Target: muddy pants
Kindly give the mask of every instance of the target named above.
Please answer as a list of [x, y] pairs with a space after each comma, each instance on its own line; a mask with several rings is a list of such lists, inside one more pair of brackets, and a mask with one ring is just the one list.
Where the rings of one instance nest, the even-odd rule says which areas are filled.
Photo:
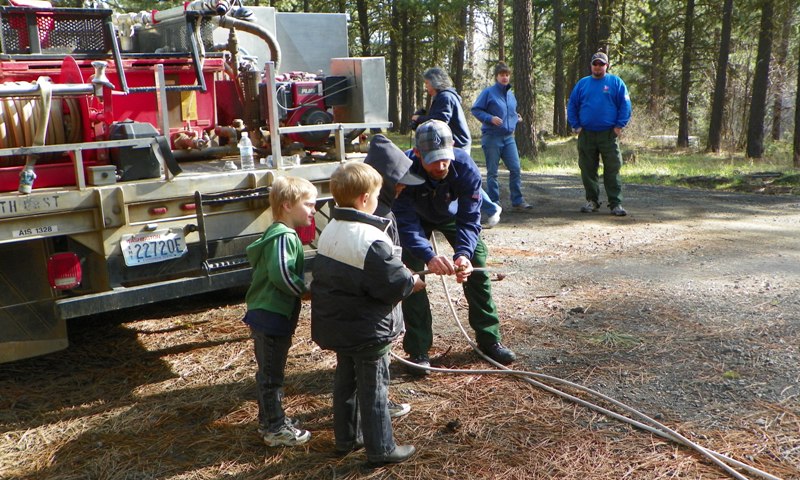
[[600, 158], [602, 155], [603, 167], [603, 180], [608, 200], [609, 208], [622, 204], [621, 181], [619, 173], [622, 166], [622, 158], [618, 138], [612, 129], [606, 131], [594, 132], [583, 129], [580, 133], [578, 139], [579, 166], [581, 171], [581, 177], [586, 191], [586, 199], [599, 204], [600, 191], [598, 182], [599, 178], [598, 174]]
[[[463, 284], [464, 294], [469, 306], [468, 321], [475, 333], [477, 343], [481, 348], [500, 342], [501, 338], [496, 306], [492, 298], [490, 278], [487, 272], [473, 272]], [[428, 354], [433, 340], [431, 311], [426, 289], [412, 294], [403, 301], [402, 306], [406, 331], [403, 340], [403, 348], [410, 356]], [[442, 232], [451, 245], [455, 244], [457, 234], [455, 220], [441, 224], [431, 224], [423, 221], [422, 225], [428, 238], [434, 230]], [[487, 247], [479, 236], [474, 256], [470, 259], [474, 267], [485, 267], [488, 253]], [[403, 250], [403, 262], [413, 271], [420, 271], [426, 268], [424, 262]], [[429, 276], [429, 280], [435, 277]]]

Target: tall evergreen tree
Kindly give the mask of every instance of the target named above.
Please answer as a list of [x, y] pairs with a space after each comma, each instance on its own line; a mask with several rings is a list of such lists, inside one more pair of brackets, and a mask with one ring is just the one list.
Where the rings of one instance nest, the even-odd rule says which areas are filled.
[[562, 15], [562, 0], [553, 0], [553, 26], [555, 38], [554, 40], [555, 60], [553, 81], [554, 83], [554, 102], [553, 125], [554, 133], [561, 136], [566, 136], [570, 134], [566, 120], [566, 110], [565, 101], [566, 97], [565, 86], [564, 65], [563, 48], [564, 50]]
[[798, 61], [796, 98], [795, 107], [794, 127], [793, 148], [793, 166], [796, 168], [800, 168], [800, 61]]
[[789, 71], [787, 64], [786, 66], [789, 50], [789, 44], [794, 16], [794, 2], [785, 0], [779, 2], [781, 23], [780, 40], [776, 49], [775, 58], [776, 65], [774, 79], [775, 87], [774, 92], [773, 113], [771, 134], [771, 138], [777, 141], [781, 139], [782, 134], [782, 130], [784, 95], [784, 91]]
[[691, 72], [693, 41], [693, 25], [695, 4], [694, 0], [687, 0], [685, 16], [683, 56], [682, 61], [682, 67], [681, 86], [679, 103], [680, 105], [678, 134], [677, 143], [678, 147], [688, 147], [689, 143], [689, 93], [691, 85]]
[[764, 124], [766, 112], [766, 103], [769, 78], [769, 71], [772, 42], [774, 0], [763, 0], [761, 16], [761, 23], [759, 36], [758, 49], [748, 124], [746, 154], [750, 158], [761, 158], [764, 151]]
[[366, 57], [371, 56], [370, 41], [370, 25], [368, 13], [367, 0], [356, 0], [356, 4], [358, 15], [358, 22], [361, 44], [361, 55]]
[[415, 67], [415, 49], [416, 43], [411, 37], [411, 33], [413, 29], [411, 24], [413, 15], [411, 9], [406, 2], [400, 2], [401, 48], [401, 63], [400, 70], [401, 98], [400, 133], [408, 133], [409, 129], [409, 123], [414, 110], [416, 77], [414, 73]]
[[516, 140], [521, 157], [534, 158], [538, 155], [535, 132], [535, 99], [532, 72], [533, 44], [531, 36], [531, 29], [532, 7], [529, 1], [515, 0], [513, 6], [513, 37], [514, 75], [515, 94], [518, 100], [518, 111], [522, 118], [516, 129]]
[[457, 36], [453, 50], [452, 67], [451, 69], [454, 86], [458, 92], [462, 92], [464, 84], [464, 74], [466, 55], [466, 34], [468, 22], [469, 10], [469, 4], [465, 1], [459, 10], [458, 15], [458, 21], [457, 25], [458, 29]]
[[707, 150], [714, 152], [720, 152], [720, 147], [723, 117], [725, 102], [725, 94], [727, 82], [727, 74], [732, 25], [733, 0], [725, 0], [723, 8], [723, 13], [722, 28], [718, 53], [716, 75], [714, 92], [709, 129]]
[[400, 33], [398, 27], [400, 20], [397, 5], [397, 0], [391, 1], [390, 14], [391, 19], [389, 33], [389, 55], [387, 67], [388, 72], [389, 118], [396, 130], [400, 124], [400, 107], [399, 103], [400, 91], [399, 79], [400, 61]]
[[497, 9], [496, 24], [498, 40], [498, 61], [505, 61], [505, 50], [504, 46], [505, 42], [505, 4], [504, 0], [497, 0]]

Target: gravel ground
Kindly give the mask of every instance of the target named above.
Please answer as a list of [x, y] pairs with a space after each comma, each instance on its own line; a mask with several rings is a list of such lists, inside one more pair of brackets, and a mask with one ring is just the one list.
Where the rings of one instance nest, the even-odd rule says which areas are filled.
[[[334, 358], [315, 347], [308, 337], [307, 304], [288, 366], [287, 409], [304, 420], [314, 434], [308, 448], [266, 452], [256, 435], [252, 348], [242, 318], [241, 292], [234, 296], [211, 295], [72, 322], [69, 349], [49, 356], [0, 366], [0, 478], [38, 479], [395, 478], [521, 478], [595, 479], [728, 478], [696, 455], [540, 392], [520, 389], [516, 383], [459, 376], [410, 377], [393, 364], [393, 398], [414, 403], [412, 414], [395, 422], [397, 436], [422, 448], [417, 461], [396, 468], [363, 473], [357, 456], [331, 460], [330, 373]], [[483, 233], [490, 250], [490, 265], [507, 277], [492, 284], [503, 326], [504, 342], [520, 355], [516, 366], [581, 383], [626, 403], [702, 443], [790, 479], [800, 477], [800, 197], [725, 193], [652, 186], [624, 186], [628, 217], [612, 217], [605, 208], [593, 214], [578, 213], [584, 193], [577, 177], [524, 174], [524, 190], [534, 209], [524, 213], [505, 211], [500, 225]], [[438, 280], [428, 278], [435, 319], [434, 363], [451, 367], [481, 366], [457, 332]], [[504, 193], [508, 177], [500, 175]]]
[[[624, 191], [628, 217], [612, 217], [605, 208], [593, 214], [578, 213], [584, 191], [577, 179], [558, 176], [526, 177], [527, 196], [537, 207], [529, 214], [509, 213], [498, 227], [484, 233], [500, 268], [517, 272], [511, 281], [496, 282], [495, 294], [503, 316], [517, 321], [530, 335], [515, 335], [512, 342], [529, 366], [557, 376], [575, 379], [648, 412], [673, 421], [722, 426], [735, 418], [750, 417], [766, 403], [791, 405], [798, 412], [800, 393], [800, 197], [732, 194], [674, 188], [630, 185]], [[762, 426], [773, 420], [756, 415], [755, 424]]]

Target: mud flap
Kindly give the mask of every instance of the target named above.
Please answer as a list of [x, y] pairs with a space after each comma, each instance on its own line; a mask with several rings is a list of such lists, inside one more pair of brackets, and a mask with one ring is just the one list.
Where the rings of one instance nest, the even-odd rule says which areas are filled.
[[0, 245], [0, 363], [32, 357], [64, 349], [68, 346], [66, 321], [55, 314], [54, 302], [55, 298], [47, 280], [47, 270], [46, 261], [48, 250], [44, 240], [33, 240], [4, 245]]
[[20, 331], [21, 322], [7, 322], [7, 318], [0, 319], [0, 363], [4, 363], [22, 359], [34, 357], [66, 349], [68, 344], [66, 321], [62, 319], [56, 319], [51, 316], [46, 324], [41, 322], [25, 325], [24, 331]]

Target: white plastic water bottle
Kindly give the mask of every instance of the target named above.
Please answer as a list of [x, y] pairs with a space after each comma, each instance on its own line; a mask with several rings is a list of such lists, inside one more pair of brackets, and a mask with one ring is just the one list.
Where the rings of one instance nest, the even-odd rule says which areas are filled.
[[254, 151], [252, 143], [249, 138], [249, 135], [246, 131], [241, 133], [241, 138], [238, 144], [240, 155], [241, 170], [251, 170], [255, 168], [254, 158], [253, 153]]

